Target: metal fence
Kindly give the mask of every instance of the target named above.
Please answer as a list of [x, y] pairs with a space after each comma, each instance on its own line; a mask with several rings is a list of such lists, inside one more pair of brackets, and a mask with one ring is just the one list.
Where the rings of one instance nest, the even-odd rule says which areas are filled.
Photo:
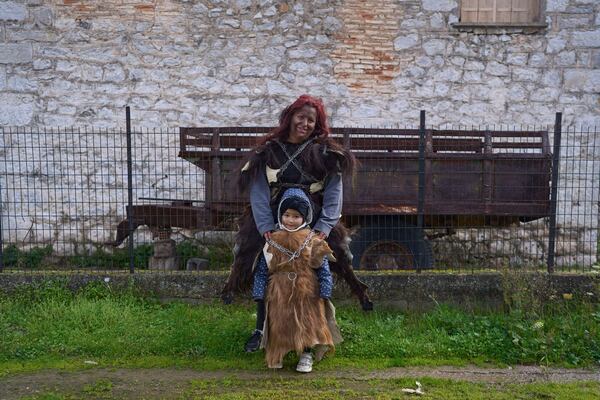
[[[482, 271], [509, 268], [535, 270], [588, 272], [598, 268], [599, 250], [600, 135], [597, 129], [580, 128], [571, 123], [563, 132], [560, 113], [551, 128], [487, 126], [483, 127], [428, 127], [422, 111], [420, 126], [378, 129], [353, 127], [333, 129], [332, 136], [354, 153], [361, 164], [355, 176], [345, 178], [343, 222], [353, 228], [352, 252], [354, 269], [423, 271], [428, 270]], [[42, 129], [2, 128], [0, 155], [0, 271], [76, 270], [175, 271], [228, 268], [231, 262], [236, 220], [248, 204], [234, 184], [241, 162], [268, 127], [226, 127], [159, 129], [155, 130], [131, 128], [128, 117], [126, 130], [94, 129]]]

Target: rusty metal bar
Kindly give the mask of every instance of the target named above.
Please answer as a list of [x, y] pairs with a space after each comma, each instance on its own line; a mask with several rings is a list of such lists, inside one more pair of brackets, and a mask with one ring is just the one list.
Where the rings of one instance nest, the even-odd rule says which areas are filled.
[[557, 200], [559, 176], [559, 171], [560, 149], [562, 129], [562, 113], [558, 112], [555, 119], [553, 149], [552, 176], [550, 210], [549, 234], [547, 270], [549, 274], [554, 272], [555, 258], [556, 228], [556, 218]]
[[127, 154], [127, 182], [128, 204], [127, 208], [128, 230], [128, 241], [129, 263], [129, 271], [132, 275], [134, 272], [134, 243], [133, 234], [134, 230], [133, 211], [133, 191], [132, 168], [132, 143], [130, 107], [126, 106], [126, 132]]
[[484, 144], [484, 151], [485, 157], [483, 163], [483, 188], [482, 192], [483, 196], [483, 201], [486, 212], [490, 212], [490, 204], [492, 200], [493, 171], [493, 166], [491, 157], [490, 157], [493, 152], [493, 147], [491, 133], [490, 131], [486, 131], [485, 139]]
[[[426, 143], [425, 120], [425, 110], [420, 110], [419, 148], [418, 173], [418, 196], [417, 219], [417, 229], [419, 230], [419, 234], [422, 232], [424, 224], [424, 215], [425, 193], [425, 149]], [[421, 254], [417, 254], [415, 258], [416, 262], [416, 272], [421, 273], [421, 266], [419, 262]]]
[[2, 198], [2, 186], [0, 181], [0, 273], [3, 272], [4, 265], [3, 254], [3, 246], [2, 227], [2, 202], [1, 204]]

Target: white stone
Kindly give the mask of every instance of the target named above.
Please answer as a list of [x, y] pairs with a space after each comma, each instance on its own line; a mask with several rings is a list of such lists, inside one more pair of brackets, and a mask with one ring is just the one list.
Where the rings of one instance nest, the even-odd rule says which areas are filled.
[[418, 30], [426, 27], [427, 25], [426, 21], [423, 19], [418, 19], [406, 18], [408, 19], [403, 19], [399, 27], [403, 30]]
[[559, 89], [555, 88], [541, 88], [543, 89], [538, 89], [534, 91], [530, 94], [530, 100], [537, 101], [545, 102], [552, 101], [557, 101], [559, 93]]
[[[4, 66], [0, 66], [0, 91], [6, 90], [7, 85], [6, 70]], [[3, 143], [0, 142], [0, 148], [2, 148], [3, 147]]]
[[250, 67], [245, 67], [241, 69], [240, 74], [243, 77], [270, 77], [275, 75], [275, 68], [272, 66], [263, 67], [254, 66]]
[[289, 67], [290, 70], [301, 75], [306, 74], [310, 71], [310, 69], [309, 65], [303, 62], [299, 61], [295, 61], [290, 64]]
[[551, 12], [564, 12], [569, 4], [569, 0], [547, 0], [546, 3], [546, 11]]
[[465, 70], [469, 70], [482, 71], [485, 69], [485, 65], [482, 62], [478, 61], [469, 60], [465, 62], [464, 68]]
[[232, 93], [237, 94], [246, 95], [250, 93], [250, 90], [247, 85], [243, 84], [234, 84], [236, 85], [232, 85], [230, 89]]
[[33, 60], [33, 69], [36, 70], [42, 70], [50, 68], [52, 66], [52, 62], [50, 60], [46, 59], [37, 59]]
[[69, 72], [73, 71], [77, 68], [77, 64], [74, 63], [66, 60], [58, 60], [56, 65], [56, 69], [55, 70], [59, 72]]
[[545, 55], [540, 53], [535, 53], [537, 54], [531, 54], [529, 60], [529, 65], [533, 66], [534, 67], [544, 67], [547, 65], [547, 61]]
[[446, 47], [446, 41], [439, 39], [433, 39], [427, 41], [423, 43], [422, 47], [426, 54], [430, 56], [435, 55], [444, 55]]
[[567, 91], [581, 91], [591, 93], [595, 93], [600, 92], [600, 70], [567, 69], [564, 73], [564, 86]]
[[596, 30], [594, 31], [573, 32], [571, 42], [573, 46], [590, 47], [600, 47], [600, 30]]
[[509, 70], [507, 66], [497, 62], [493, 61], [492, 61], [487, 64], [486, 70], [485, 68], [485, 73], [495, 76], [508, 76], [509, 74]]
[[465, 63], [465, 58], [461, 57], [452, 57], [450, 60], [452, 64], [458, 66], [458, 67], [462, 67]]
[[53, 21], [53, 16], [52, 9], [47, 7], [41, 7], [34, 10], [33, 13], [36, 22], [42, 25], [47, 26], [51, 26]]
[[11, 1], [0, 1], [0, 21], [24, 21], [27, 17], [27, 9], [24, 4], [19, 4], [15, 2]]
[[33, 51], [31, 43], [12, 43], [8, 44], [4, 43], [0, 45], [0, 64], [12, 64], [27, 63], [32, 62], [33, 58]]
[[554, 58], [556, 64], [560, 66], [574, 66], [576, 63], [576, 53], [573, 51], [564, 51], [559, 53], [557, 57]]
[[192, 81], [193, 86], [198, 89], [206, 93], [215, 94], [219, 94], [223, 92], [224, 86], [223, 82], [214, 78], [208, 77], [202, 77]]
[[327, 32], [338, 32], [343, 26], [342, 22], [339, 19], [332, 16], [328, 16], [324, 18], [323, 25], [324, 27]]
[[481, 82], [482, 76], [481, 72], [477, 71], [465, 71], [463, 77], [464, 81], [469, 83], [474, 82]]
[[221, 20], [219, 24], [220, 27], [229, 27], [234, 28], [236, 29], [240, 27], [240, 22], [238, 19], [232, 18], [226, 18], [222, 20]]
[[519, 68], [513, 68], [512, 73], [513, 80], [518, 81], [523, 81], [536, 82], [539, 78], [539, 72], [535, 70], [531, 69]]
[[235, 0], [235, 6], [240, 9], [245, 9], [251, 7], [252, 3], [252, 0]]
[[289, 50], [288, 54], [289, 58], [294, 59], [314, 58], [319, 54], [318, 50], [317, 50], [313, 48], [307, 48], [305, 49], [295, 49]]
[[442, 29], [446, 27], [446, 22], [445, 24], [444, 16], [440, 13], [436, 13], [431, 16], [430, 20], [430, 24], [431, 28], [436, 29]]
[[542, 80], [542, 84], [552, 87], [557, 88], [559, 88], [561, 83], [561, 71], [559, 70], [548, 70], [543, 73]]
[[456, 82], [460, 81], [460, 80], [462, 76], [462, 72], [461, 70], [456, 68], [450, 67], [451, 68], [446, 68], [434, 74], [434, 80], [437, 81], [443, 81]]
[[271, 31], [274, 29], [275, 25], [274, 23], [270, 22], [266, 23], [265, 23], [255, 26], [254, 30], [259, 32], [264, 31]]
[[8, 80], [7, 86], [9, 90], [20, 92], [34, 92], [38, 90], [38, 86], [37, 82], [26, 78], [21, 76], [10, 76]]
[[356, 109], [355, 113], [354, 114], [355, 117], [366, 118], [370, 118], [379, 117], [380, 115], [381, 109], [378, 107], [373, 105], [365, 104], [360, 104]]
[[32, 121], [35, 108], [33, 97], [25, 95], [20, 95], [8, 93], [0, 96], [0, 125], [7, 126], [20, 126], [29, 125]]
[[439, 82], [435, 84], [434, 93], [435, 95], [440, 96], [445, 96], [449, 93], [450, 87], [448, 84], [441, 82]]
[[394, 49], [398, 51], [398, 50], [402, 50], [407, 49], [413, 47], [417, 45], [419, 41], [419, 36], [415, 34], [409, 34], [411, 35], [401, 36], [397, 37], [394, 41]]
[[517, 65], [521, 66], [526, 65], [528, 56], [524, 53], [511, 53], [513, 54], [508, 54], [507, 58], [507, 62], [508, 64]]
[[293, 93], [289, 88], [277, 81], [271, 80], [267, 80], [267, 92], [271, 95], [276, 95], [293, 96]]
[[446, 12], [451, 11], [458, 6], [456, 1], [452, 0], [423, 0], [422, 3], [423, 9], [427, 11], [437, 11]]

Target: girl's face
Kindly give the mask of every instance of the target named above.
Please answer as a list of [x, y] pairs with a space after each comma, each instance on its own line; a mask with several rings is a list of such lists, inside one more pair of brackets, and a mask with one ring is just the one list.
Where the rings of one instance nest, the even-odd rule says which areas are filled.
[[302, 143], [310, 137], [314, 130], [317, 118], [317, 112], [315, 108], [308, 105], [306, 105], [292, 115], [288, 142], [293, 143]]
[[304, 221], [302, 215], [297, 211], [293, 209], [287, 209], [282, 215], [281, 220], [282, 224], [288, 229], [292, 230], [298, 228]]

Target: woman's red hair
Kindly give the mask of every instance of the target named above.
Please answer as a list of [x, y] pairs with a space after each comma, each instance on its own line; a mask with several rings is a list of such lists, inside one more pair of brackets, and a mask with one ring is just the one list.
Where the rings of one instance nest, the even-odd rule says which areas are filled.
[[324, 104], [321, 99], [305, 94], [303, 94], [290, 105], [283, 110], [279, 117], [279, 126], [265, 136], [260, 139], [259, 146], [262, 145], [271, 140], [277, 139], [284, 142], [286, 141], [289, 135], [292, 116], [304, 106], [308, 106], [312, 107], [316, 110], [317, 116], [314, 130], [310, 137], [327, 138], [330, 132], [330, 131], [327, 121], [327, 117]]

